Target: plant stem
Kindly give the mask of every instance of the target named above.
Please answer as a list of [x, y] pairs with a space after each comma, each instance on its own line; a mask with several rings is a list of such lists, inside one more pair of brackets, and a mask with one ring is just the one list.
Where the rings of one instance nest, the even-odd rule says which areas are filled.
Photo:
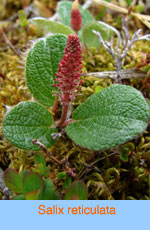
[[49, 158], [53, 160], [53, 161], [59, 165], [63, 164], [58, 160], [49, 152], [45, 146], [36, 139], [35, 138], [32, 142], [32, 143], [37, 145], [46, 153]]
[[61, 119], [59, 125], [61, 127], [63, 127], [64, 122], [65, 123], [67, 116], [68, 108], [69, 106], [68, 105], [64, 105], [62, 111]]
[[55, 115], [57, 110], [58, 104], [58, 97], [56, 95], [54, 103], [52, 110], [52, 111], [54, 114]]
[[69, 165], [68, 158], [64, 157], [64, 159], [60, 161], [55, 158], [47, 149], [45, 146], [36, 139], [32, 140], [32, 143], [37, 145], [38, 146], [46, 153], [48, 157], [52, 160], [58, 165], [63, 167], [68, 176], [70, 176], [74, 178], [76, 175], [76, 169], [74, 168], [70, 168]]
[[12, 51], [20, 58], [22, 56], [18, 53], [20, 52], [17, 52], [17, 51], [14, 47], [10, 41], [7, 37], [4, 31], [5, 30], [0, 30], [0, 32], [1, 32], [6, 44], [7, 44]]
[[61, 117], [60, 121], [58, 125], [60, 126], [58, 127], [63, 127], [65, 122], [66, 122], [68, 111], [70, 102], [69, 101], [69, 93], [66, 93], [64, 97], [64, 103], [63, 104]]

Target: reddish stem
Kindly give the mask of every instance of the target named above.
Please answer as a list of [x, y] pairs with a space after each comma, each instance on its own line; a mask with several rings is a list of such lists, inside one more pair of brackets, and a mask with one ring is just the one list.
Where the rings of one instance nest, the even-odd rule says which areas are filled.
[[53, 106], [52, 111], [54, 114], [55, 115], [57, 110], [58, 104], [58, 97], [55, 97], [54, 105]]
[[59, 127], [63, 127], [65, 122], [66, 122], [67, 116], [68, 111], [70, 102], [69, 101], [69, 94], [67, 94], [69, 93], [65, 94], [64, 99], [64, 101], [62, 109], [61, 119], [59, 123]]
[[57, 160], [47, 149], [45, 146], [36, 139], [35, 139], [31, 142], [34, 144], [38, 146], [46, 153], [49, 158], [53, 160], [53, 161], [59, 165], [63, 164], [60, 162], [62, 161]]

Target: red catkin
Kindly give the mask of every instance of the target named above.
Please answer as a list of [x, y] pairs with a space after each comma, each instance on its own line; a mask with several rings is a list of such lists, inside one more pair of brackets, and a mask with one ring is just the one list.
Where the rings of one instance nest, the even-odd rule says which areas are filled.
[[68, 37], [66, 47], [64, 53], [63, 59], [61, 60], [59, 64], [59, 68], [57, 73], [55, 73], [57, 77], [56, 80], [57, 83], [53, 86], [58, 87], [59, 91], [59, 98], [63, 107], [62, 115], [61, 120], [61, 126], [66, 120], [69, 103], [75, 98], [75, 92], [78, 88], [81, 83], [80, 77], [81, 75], [82, 62], [81, 55], [81, 47], [79, 39], [76, 35], [72, 34], [71, 33]]
[[75, 0], [75, 1], [72, 6], [71, 15], [71, 20], [70, 24], [73, 30], [74, 30], [77, 34], [79, 30], [80, 30], [82, 26], [82, 18], [81, 14], [79, 10], [79, 4], [78, 0]]

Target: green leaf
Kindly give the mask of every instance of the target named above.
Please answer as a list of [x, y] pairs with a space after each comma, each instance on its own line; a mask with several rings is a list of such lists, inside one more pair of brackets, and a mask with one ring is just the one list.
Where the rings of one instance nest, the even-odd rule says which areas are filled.
[[48, 167], [44, 168], [41, 162], [39, 165], [38, 163], [37, 169], [36, 167], [33, 171], [38, 173], [43, 177], [47, 177], [50, 173], [50, 168], [49, 164]]
[[43, 195], [45, 187], [45, 184], [41, 176], [37, 173], [32, 173], [32, 172], [28, 174], [23, 178], [23, 191], [24, 195], [27, 200], [36, 200], [41, 199], [42, 195]]
[[127, 162], [128, 160], [128, 155], [135, 150], [135, 146], [134, 143], [130, 142], [129, 142], [125, 144], [120, 146], [118, 150], [119, 150], [120, 154], [120, 159], [123, 161]]
[[[58, 12], [61, 20], [63, 24], [64, 24], [68, 26], [70, 26], [70, 19], [71, 21], [70, 17], [72, 6], [73, 3], [66, 1], [61, 1], [59, 4], [58, 8]], [[94, 20], [95, 20], [93, 16], [92, 15], [89, 11], [85, 10], [79, 5], [79, 9], [82, 16], [82, 22], [83, 26]]]
[[26, 169], [22, 171], [21, 176], [22, 180], [30, 171], [29, 169]]
[[121, 149], [120, 150], [120, 159], [123, 161], [127, 162], [128, 161], [128, 157], [129, 149], [127, 148], [123, 148]]
[[49, 164], [47, 168], [46, 166], [46, 162], [44, 157], [43, 154], [39, 153], [36, 153], [34, 157], [34, 161], [37, 167], [34, 169], [34, 172], [36, 172], [40, 174], [40, 175], [44, 177], [49, 175], [50, 173], [50, 169]]
[[52, 181], [49, 179], [45, 179], [44, 181], [46, 186], [45, 189], [44, 193], [42, 197], [42, 200], [58, 200], [59, 199], [56, 193], [55, 192], [54, 186]]
[[17, 195], [17, 196], [12, 199], [14, 200], [25, 200], [25, 199], [24, 195]]
[[63, 189], [66, 189], [71, 185], [72, 179], [70, 176], [67, 176], [64, 182], [64, 186]]
[[9, 168], [5, 170], [4, 175], [4, 181], [7, 187], [16, 194], [22, 193], [23, 190], [22, 185], [22, 179], [20, 175], [13, 169], [12, 169]]
[[67, 36], [60, 34], [56, 34], [49, 37], [45, 38], [44, 38], [37, 42], [31, 49], [27, 57], [26, 64], [26, 74], [25, 72], [28, 87], [33, 95], [38, 101], [44, 105], [51, 106], [52, 106], [54, 102], [54, 98], [52, 95], [52, 90], [55, 88], [52, 86], [56, 77], [55, 74], [57, 72], [58, 66], [59, 63], [62, 58], [64, 53], [64, 49], [66, 44]]
[[33, 18], [29, 20], [29, 23], [33, 24], [39, 28], [47, 32], [55, 33], [59, 33], [67, 35], [72, 34], [75, 32], [69, 27], [60, 23], [53, 21], [50, 20], [45, 18], [39, 17], [36, 18]]
[[45, 167], [46, 169], [46, 162], [44, 156], [40, 153], [36, 153], [34, 156], [34, 163], [37, 165], [42, 164], [44, 169]]
[[100, 46], [100, 42], [98, 38], [93, 32], [93, 30], [100, 32], [101, 35], [104, 40], [109, 40], [114, 32], [117, 34], [117, 35], [120, 42], [120, 35], [118, 31], [113, 27], [103, 22], [99, 21], [94, 21], [96, 22], [91, 22], [89, 23], [84, 27], [82, 35], [83, 41], [86, 45], [88, 47], [94, 47], [99, 48]]
[[42, 196], [40, 192], [41, 192], [39, 188], [38, 190], [29, 192], [24, 195], [25, 199], [28, 200], [41, 200], [41, 196]]
[[66, 192], [65, 196], [65, 200], [87, 200], [88, 192], [86, 185], [81, 181], [76, 181], [74, 182], [73, 182]]
[[40, 150], [40, 148], [36, 145], [31, 143], [33, 139], [37, 139], [48, 148], [54, 144], [54, 139], [53, 141], [50, 134], [57, 131], [53, 127], [53, 120], [52, 116], [46, 108], [45, 108], [41, 105], [35, 102], [23, 102], [21, 103], [20, 103], [16, 106], [9, 112], [7, 114], [4, 119], [2, 131], [8, 140], [18, 147], [23, 149]]
[[148, 106], [141, 92], [130, 86], [122, 85], [113, 85], [108, 88], [106, 88], [90, 97], [73, 112], [73, 118], [74, 122], [69, 124], [66, 128], [67, 133], [70, 138], [77, 144], [86, 148], [96, 150], [112, 148], [129, 140], [134, 138], [146, 129], [149, 115], [149, 111]]
[[57, 174], [57, 178], [60, 180], [66, 178], [67, 175], [66, 172], [61, 172]]
[[35, 167], [34, 172], [36, 172], [43, 176], [45, 176], [49, 175], [50, 171], [51, 170], [47, 167], [46, 169], [46, 162], [44, 157], [43, 154], [40, 153], [36, 153], [34, 156], [34, 162], [36, 165], [36, 169]]
[[149, 111], [149, 119], [150, 117], [150, 101], [147, 97], [146, 100], [146, 101], [148, 105]]

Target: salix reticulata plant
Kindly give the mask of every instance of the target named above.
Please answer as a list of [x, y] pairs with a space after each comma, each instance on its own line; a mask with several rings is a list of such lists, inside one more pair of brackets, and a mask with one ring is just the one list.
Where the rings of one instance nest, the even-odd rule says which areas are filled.
[[[57, 127], [64, 129], [68, 136], [77, 144], [86, 148], [94, 150], [106, 149], [114, 147], [129, 140], [134, 138], [146, 129], [149, 116], [149, 107], [141, 92], [130, 86], [122, 85], [113, 85], [91, 96], [82, 104], [75, 109], [70, 117], [67, 116], [70, 103], [74, 100], [78, 87], [81, 83], [80, 79], [81, 71], [81, 51], [79, 39], [76, 35], [69, 35], [69, 37], [61, 34], [57, 34], [40, 40], [33, 46], [28, 54], [26, 61], [26, 70], [25, 74], [28, 86], [34, 97], [38, 102], [34, 101], [23, 102], [18, 104], [9, 112], [6, 115], [3, 122], [3, 132], [8, 140], [20, 148], [24, 149], [39, 150], [42, 145], [43, 149], [51, 147], [56, 142], [53, 140], [54, 132], [57, 137]], [[59, 121], [53, 121], [53, 114], [44, 106], [53, 107], [55, 99], [53, 95], [53, 91], [57, 92], [59, 100], [62, 106], [62, 115]]]
[[[69, 175], [74, 176], [76, 171], [69, 168], [65, 160], [59, 161], [55, 158], [52, 155], [47, 149], [55, 144], [55, 138], [59, 137], [58, 130], [66, 133], [76, 144], [89, 149], [98, 150], [112, 148], [134, 138], [146, 129], [149, 117], [149, 107], [141, 92], [130, 86], [116, 84], [104, 89], [88, 98], [84, 103], [79, 106], [70, 114], [69, 108], [76, 95], [79, 88], [82, 83], [81, 78], [82, 61], [81, 56], [81, 44], [78, 36], [74, 34], [65, 35], [61, 34], [56, 34], [40, 40], [31, 48], [26, 59], [25, 75], [28, 87], [34, 97], [38, 101], [30, 101], [20, 103], [13, 108], [6, 115], [3, 122], [3, 132], [7, 139], [20, 148], [25, 149], [37, 150], [41, 149], [56, 163], [63, 166]], [[122, 55], [117, 45], [118, 58], [114, 51], [112, 44], [110, 45], [103, 40], [100, 34], [96, 32], [106, 49], [114, 56], [118, 70], [118, 81], [120, 80], [119, 73], [121, 66], [122, 60], [127, 52], [131, 45], [137, 39], [139, 32], [134, 35], [132, 40], [125, 44], [125, 50]], [[82, 19], [79, 26], [71, 20], [71, 24], [77, 34], [81, 26], [81, 22], [85, 20], [83, 11], [81, 10]], [[53, 119], [57, 111], [58, 100], [62, 109], [62, 113], [59, 120]], [[71, 19], [76, 20], [76, 15], [79, 15], [79, 9], [75, 7], [71, 10], [75, 10], [71, 15]], [[124, 35], [127, 36], [127, 30]], [[70, 2], [68, 6], [70, 10]]]

